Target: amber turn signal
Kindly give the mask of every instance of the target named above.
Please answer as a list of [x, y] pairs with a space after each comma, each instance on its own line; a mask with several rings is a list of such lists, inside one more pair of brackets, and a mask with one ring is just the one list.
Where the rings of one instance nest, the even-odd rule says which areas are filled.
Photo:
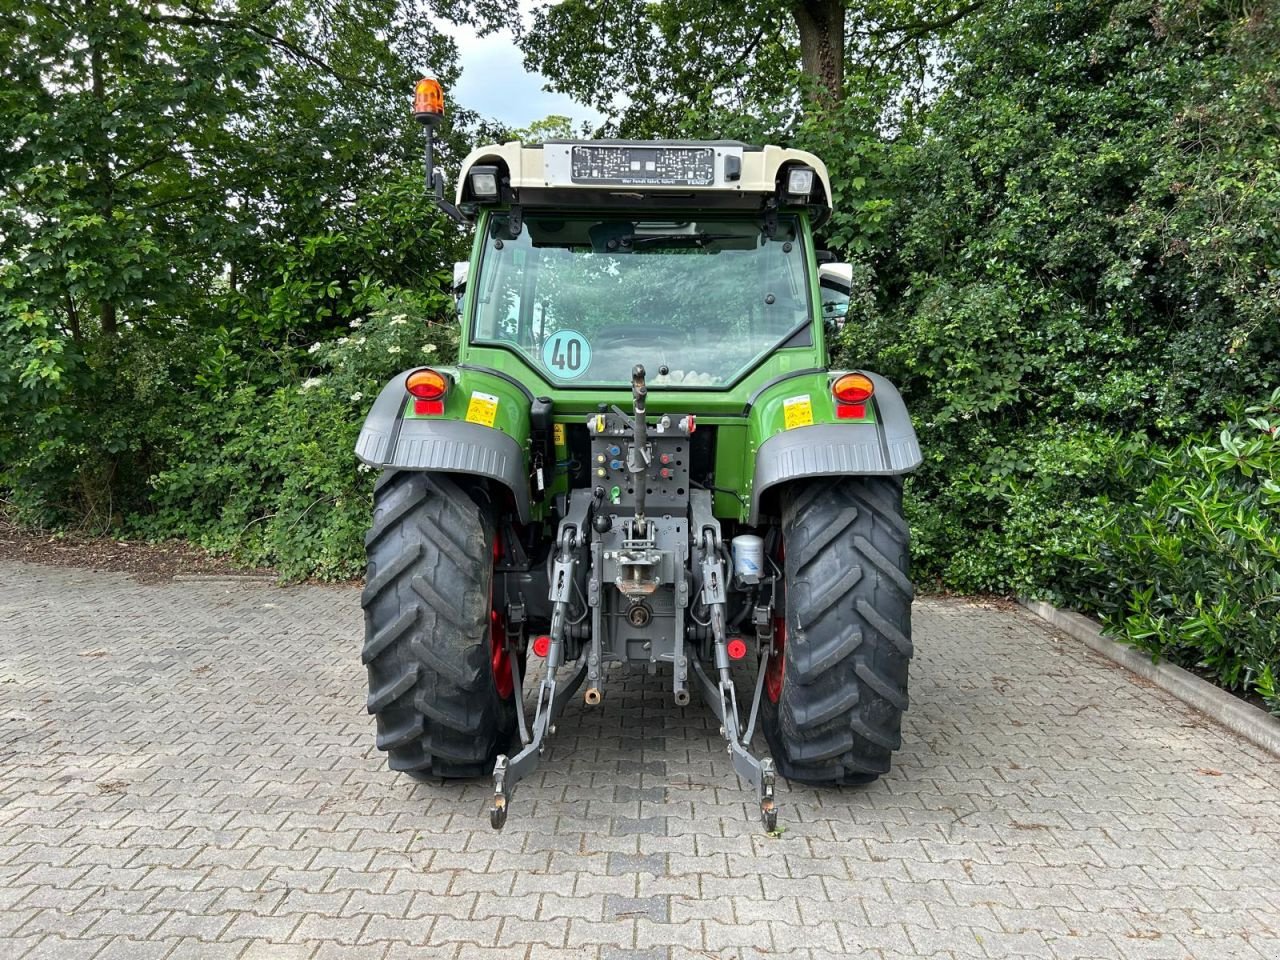
[[406, 380], [406, 389], [411, 395], [420, 400], [438, 400], [444, 396], [448, 387], [448, 382], [444, 375], [430, 368], [421, 368], [410, 373]]
[[874, 384], [866, 375], [858, 373], [842, 375], [832, 384], [832, 395], [840, 403], [851, 404], [864, 403], [874, 395]]

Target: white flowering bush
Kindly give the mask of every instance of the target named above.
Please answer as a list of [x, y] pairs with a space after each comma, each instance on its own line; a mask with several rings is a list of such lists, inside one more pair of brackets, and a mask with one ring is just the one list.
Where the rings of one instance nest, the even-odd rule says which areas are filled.
[[440, 291], [427, 295], [405, 294], [389, 297], [367, 316], [350, 321], [348, 334], [313, 345], [307, 352], [318, 369], [301, 385], [305, 389], [323, 385], [363, 411], [374, 400], [384, 384], [398, 372], [422, 363], [451, 363], [456, 359], [459, 332], [450, 297]]
[[376, 471], [356, 461], [353, 448], [366, 412], [386, 382], [402, 369], [426, 362], [447, 362], [456, 356], [457, 328], [452, 299], [443, 287], [427, 292], [377, 293], [371, 312], [313, 343], [300, 345], [295, 361], [282, 364], [275, 384], [265, 387], [248, 383], [230, 385], [201, 408], [198, 430], [178, 430], [177, 454], [151, 477], [153, 514], [141, 522], [152, 536], [181, 536], [246, 563], [274, 566], [286, 579], [355, 577], [363, 570], [362, 540], [369, 523], [370, 499]]

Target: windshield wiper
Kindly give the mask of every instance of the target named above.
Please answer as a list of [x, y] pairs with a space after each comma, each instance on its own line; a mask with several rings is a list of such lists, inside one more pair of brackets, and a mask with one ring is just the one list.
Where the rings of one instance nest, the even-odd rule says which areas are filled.
[[638, 236], [634, 235], [622, 238], [622, 244], [636, 247], [659, 242], [669, 244], [682, 243], [690, 243], [701, 246], [710, 241], [740, 239], [750, 241], [750, 237], [742, 234], [714, 233], [701, 232], [697, 233], [648, 234]]

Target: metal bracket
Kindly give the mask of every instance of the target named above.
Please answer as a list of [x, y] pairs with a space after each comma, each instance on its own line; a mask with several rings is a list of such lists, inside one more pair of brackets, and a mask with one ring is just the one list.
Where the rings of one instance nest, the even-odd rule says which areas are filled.
[[592, 628], [587, 657], [587, 689], [584, 695], [584, 703], [593, 706], [598, 705], [603, 699], [601, 666], [603, 658], [602, 632], [600, 621], [600, 592], [598, 576], [602, 566], [602, 547], [597, 533], [593, 538], [590, 548], [591, 558], [591, 578], [588, 591], [588, 602], [592, 617]]
[[756, 682], [747, 728], [742, 737], [742, 742], [749, 745], [752, 740], [762, 699], [762, 693], [771, 650], [767, 647], [762, 647], [763, 653], [759, 664]]
[[708, 550], [704, 555], [701, 565], [703, 578], [702, 585], [702, 601], [709, 606], [725, 603], [727, 598], [724, 580], [724, 565], [718, 556]]
[[506, 648], [513, 685], [519, 733], [522, 744], [527, 744], [530, 740], [522, 692], [522, 681], [519, 662], [519, 651], [526, 648], [525, 635], [526, 627], [525, 604], [521, 602], [512, 602], [507, 605], [506, 622]]
[[[774, 794], [776, 775], [772, 758], [756, 758], [747, 747], [747, 741], [739, 732], [739, 719], [735, 688], [731, 680], [722, 680], [718, 686], [707, 674], [700, 661], [694, 658], [692, 663], [705, 699], [721, 721], [721, 732], [728, 744], [728, 750], [735, 772], [755, 789], [759, 802], [762, 822], [768, 832], [776, 829], [777, 809]], [[752, 714], [756, 711], [762, 684], [758, 684]]]
[[494, 772], [495, 794], [490, 810], [490, 818], [491, 826], [495, 829], [501, 829], [506, 820], [508, 795], [506, 783], [506, 775], [508, 768], [508, 758], [504, 755], [499, 755], [496, 760]]
[[555, 733], [555, 722], [567, 701], [573, 697], [581, 684], [586, 672], [586, 660], [580, 660], [574, 673], [563, 687], [557, 686], [556, 675], [559, 669], [548, 664], [547, 672], [539, 688], [538, 705], [533, 724], [532, 737], [519, 753], [511, 758], [501, 754], [496, 761], [494, 771], [494, 794], [490, 809], [490, 822], [492, 827], [499, 830], [505, 825], [510, 800], [518, 783], [537, 768], [544, 750], [547, 737]]
[[752, 613], [752, 623], [756, 630], [757, 639], [763, 641], [771, 641], [773, 636], [773, 610], [771, 604], [761, 603], [754, 607]]
[[770, 240], [774, 239], [777, 231], [778, 223], [778, 203], [776, 197], [770, 197], [765, 203], [763, 215], [764, 223], [764, 233]]
[[[559, 551], [554, 563], [549, 595], [553, 605], [550, 636], [551, 642], [546, 658], [546, 670], [540, 685], [531, 734], [526, 737], [522, 724], [523, 749], [514, 757], [498, 756], [494, 770], [494, 794], [490, 810], [490, 824], [500, 830], [506, 821], [509, 800], [517, 784], [536, 768], [545, 747], [545, 739], [555, 731], [554, 722], [566, 700], [575, 694], [586, 673], [586, 658], [581, 658], [572, 677], [562, 689], [557, 685], [557, 676], [565, 658], [565, 635], [580, 550], [586, 544], [580, 533], [588, 528], [591, 498], [588, 491], [577, 491], [571, 500], [568, 515], [561, 522], [558, 533]], [[519, 713], [523, 721], [523, 703]]]
[[549, 599], [554, 603], [568, 603], [572, 595], [572, 579], [577, 563], [576, 558], [571, 557], [567, 559], [558, 558], [554, 561], [549, 592]]
[[513, 683], [513, 690], [516, 701], [516, 711], [519, 734], [522, 745], [527, 745], [530, 741], [530, 737], [522, 692], [522, 678], [520, 672], [519, 657], [510, 652], [508, 656]]
[[735, 686], [731, 674], [731, 662], [727, 653], [725, 564], [723, 546], [718, 523], [710, 513], [710, 494], [704, 491], [696, 491], [702, 496], [691, 500], [696, 527], [691, 528], [699, 531], [702, 575], [702, 601], [709, 607], [715, 664], [719, 680], [714, 682], [696, 656], [691, 659], [705, 698], [721, 721], [721, 732], [728, 744], [728, 751], [736, 773], [753, 786], [758, 797], [762, 822], [768, 831], [776, 830], [777, 810], [774, 796], [775, 772], [771, 757], [757, 758], [748, 750], [764, 687], [764, 661], [758, 673], [746, 735], [742, 734]]

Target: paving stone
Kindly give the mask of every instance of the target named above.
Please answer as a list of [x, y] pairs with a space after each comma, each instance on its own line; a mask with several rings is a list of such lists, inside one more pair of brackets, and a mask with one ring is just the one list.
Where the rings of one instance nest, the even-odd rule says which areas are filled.
[[658, 836], [666, 835], [668, 831], [668, 817], [646, 817], [642, 818], [614, 817], [611, 826], [611, 832], [616, 836], [623, 836], [643, 834]]
[[0, 957], [240, 960], [526, 958], [530, 960], [799, 960], [856, 955], [877, 960], [980, 957], [1273, 960], [1280, 955], [1280, 917], [1270, 852], [1280, 846], [1280, 763], [1013, 608], [931, 597], [916, 602], [912, 698], [893, 772], [865, 788], [833, 791], [779, 783], [781, 839], [761, 837], [752, 802], [728, 763], [713, 720], [703, 709], [667, 710], [665, 678], [611, 674], [605, 712], [569, 703], [542, 768], [520, 787], [505, 831], [491, 832], [484, 817], [487, 784], [419, 784], [387, 770], [364, 707], [358, 591], [348, 586], [289, 587], [224, 579], [142, 585], [123, 575], [1, 561], [0, 566], [0, 678], [0, 733]]
[[655, 946], [643, 950], [635, 949], [622, 949], [611, 947], [604, 948], [600, 955], [600, 960], [670, 960], [670, 948], [663, 946]]
[[[23, 960], [87, 960], [100, 953], [109, 942], [109, 939], [66, 939], [56, 936], [45, 936], [40, 939], [29, 952], [22, 954]], [[19, 956], [16, 952], [10, 956]], [[1, 946], [5, 941], [0, 941]]]
[[668, 899], [664, 897], [654, 897], [638, 898], [608, 895], [605, 897], [604, 916], [606, 920], [627, 917], [643, 917], [662, 924], [668, 921], [670, 913]]
[[637, 874], [647, 872], [659, 878], [667, 875], [666, 861], [664, 856], [658, 854], [644, 855], [633, 855], [618, 853], [611, 853], [608, 860], [608, 873], [615, 876], [620, 875]]

